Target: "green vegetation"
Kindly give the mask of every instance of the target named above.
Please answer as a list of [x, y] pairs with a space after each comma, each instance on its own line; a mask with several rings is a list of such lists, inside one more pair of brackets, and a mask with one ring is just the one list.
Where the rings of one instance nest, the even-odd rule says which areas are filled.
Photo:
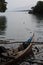
[[7, 2], [4, 1], [6, 0], [0, 0], [0, 12], [5, 12], [7, 8], [7, 6], [6, 8]]
[[0, 16], [0, 30], [3, 31], [5, 30], [6, 26], [6, 17], [4, 16]]
[[3, 34], [6, 29], [6, 23], [7, 21], [5, 16], [0, 16], [0, 34]]
[[32, 11], [31, 9], [32, 12], [30, 13], [36, 14], [43, 15], [43, 1], [38, 1], [36, 5], [37, 6], [32, 7]]

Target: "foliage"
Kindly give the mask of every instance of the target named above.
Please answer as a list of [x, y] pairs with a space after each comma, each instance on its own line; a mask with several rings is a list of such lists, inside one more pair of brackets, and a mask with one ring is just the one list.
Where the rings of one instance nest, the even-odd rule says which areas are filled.
[[7, 8], [7, 6], [6, 8], [7, 2], [4, 1], [6, 0], [0, 0], [0, 12], [5, 12]]
[[43, 14], [43, 1], [38, 1], [37, 4], [33, 9], [33, 14]]

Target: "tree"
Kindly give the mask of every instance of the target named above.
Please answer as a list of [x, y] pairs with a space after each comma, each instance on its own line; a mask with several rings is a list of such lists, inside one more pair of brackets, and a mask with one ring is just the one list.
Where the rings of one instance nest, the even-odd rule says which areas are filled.
[[0, 0], [0, 12], [5, 12], [7, 8], [7, 6], [6, 8], [7, 2], [4, 1], [6, 0]]
[[0, 0], [0, 2], [5, 2], [5, 0]]
[[38, 1], [36, 6], [34, 7], [33, 12], [33, 13], [38, 14], [43, 14], [43, 1]]
[[32, 10], [28, 12], [35, 14], [43, 15], [43, 1], [38, 1], [36, 5], [33, 7], [32, 6]]

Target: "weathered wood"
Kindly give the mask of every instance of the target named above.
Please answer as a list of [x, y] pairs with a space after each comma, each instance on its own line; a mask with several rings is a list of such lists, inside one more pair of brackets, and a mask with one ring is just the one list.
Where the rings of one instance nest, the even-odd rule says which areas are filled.
[[[24, 59], [27, 55], [29, 56], [30, 55], [32, 51], [32, 47], [33, 43], [29, 43], [31, 44], [30, 45], [29, 44], [27, 48], [23, 50], [18, 52], [16, 56], [11, 56], [15, 58], [11, 60], [4, 64], [5, 65], [10, 65], [14, 64], [14, 65], [18, 63], [16, 62], [20, 62], [19, 61]], [[31, 42], [33, 41], [33, 37], [35, 36], [32, 36], [32, 41]]]
[[9, 56], [1, 55], [1, 58], [9, 59], [7, 58], [11, 59], [15, 59], [15, 57], [13, 56]]
[[26, 55], [30, 55], [31, 50], [32, 48], [32, 44], [30, 44], [25, 50], [18, 52], [18, 53], [15, 57], [15, 59], [11, 60], [4, 65], [10, 65], [15, 64], [19, 61], [23, 59]]
[[[19, 43], [23, 43], [26, 41], [17, 41], [13, 42], [7, 41], [0, 40], [0, 44], [14, 44]], [[30, 43], [42, 44], [43, 44], [43, 42], [32, 42]], [[29, 42], [25, 42], [27, 43], [29, 43]]]

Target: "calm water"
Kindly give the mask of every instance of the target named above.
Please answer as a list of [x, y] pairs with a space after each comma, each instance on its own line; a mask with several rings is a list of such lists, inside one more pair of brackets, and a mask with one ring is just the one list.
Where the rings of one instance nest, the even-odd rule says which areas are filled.
[[[39, 16], [36, 16], [31, 14], [31, 15], [25, 12], [8, 12], [1, 14], [0, 12], [0, 41], [1, 39], [5, 40], [6, 38], [6, 40], [19, 41], [23, 41], [27, 40], [30, 36], [32, 36], [33, 33], [35, 33], [35, 41], [43, 41], [43, 17]], [[32, 33], [31, 34], [31, 32], [32, 32]]]

